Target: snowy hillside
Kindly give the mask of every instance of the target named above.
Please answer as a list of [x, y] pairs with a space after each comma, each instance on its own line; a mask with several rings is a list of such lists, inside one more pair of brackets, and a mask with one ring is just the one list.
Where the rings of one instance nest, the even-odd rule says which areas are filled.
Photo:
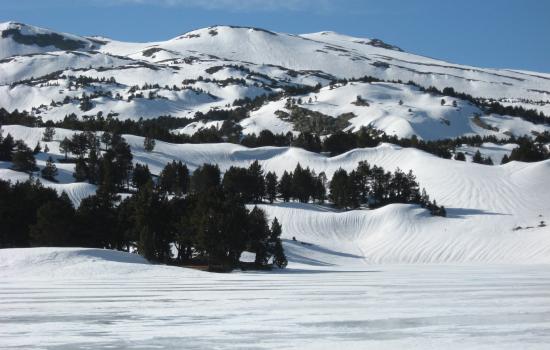
[[[318, 93], [312, 93], [296, 97], [302, 100], [301, 108], [337, 118], [345, 117], [349, 125], [345, 130], [357, 131], [363, 126], [370, 126], [399, 137], [409, 138], [415, 135], [422, 139], [433, 140], [468, 135], [494, 135], [500, 138], [506, 138], [509, 134], [528, 135], [532, 132], [539, 133], [550, 129], [549, 125], [536, 125], [522, 119], [498, 115], [484, 115], [483, 111], [469, 102], [457, 98], [436, 96], [419, 90], [413, 86], [390, 83], [350, 83], [342, 86], [322, 88]], [[241, 122], [244, 133], [258, 133], [265, 128], [277, 133], [284, 133], [296, 130], [291, 122], [282, 120], [275, 112], [291, 113], [283, 101], [274, 101], [251, 113], [250, 117]], [[362, 103], [356, 103], [359, 96]]]
[[[550, 188], [545, 184], [550, 170], [550, 161], [534, 163], [513, 162], [500, 166], [489, 166], [440, 158], [415, 149], [383, 144], [374, 148], [358, 149], [332, 158], [296, 148], [280, 147], [267, 147], [252, 149], [232, 144], [172, 144], [158, 142], [153, 152], [144, 152], [142, 137], [124, 135], [131, 147], [135, 162], [148, 165], [153, 174], [159, 174], [165, 164], [174, 160], [182, 160], [192, 171], [204, 163], [216, 163], [224, 172], [231, 166], [247, 167], [255, 160], [259, 160], [264, 169], [281, 175], [285, 170], [292, 171], [297, 164], [314, 169], [317, 173], [325, 172], [329, 179], [339, 167], [351, 171], [362, 160], [389, 170], [400, 168], [406, 171], [413, 170], [422, 186], [440, 203], [447, 208], [448, 218], [431, 217], [425, 210], [409, 205], [393, 205], [374, 210], [360, 210], [341, 213], [310, 204], [278, 204], [262, 206], [270, 216], [276, 216], [282, 223], [286, 247], [292, 252], [296, 247], [291, 238], [315, 244], [319, 247], [360, 257], [356, 259], [324, 260], [327, 264], [402, 263], [453, 262], [550, 263], [550, 230], [540, 222], [548, 223], [550, 212]], [[77, 205], [82, 199], [94, 193], [95, 186], [83, 183], [74, 183], [72, 176], [73, 164], [59, 164], [59, 185], [43, 180], [46, 185], [67, 193]], [[42, 137], [43, 129], [18, 126], [4, 126], [4, 131], [33, 145]], [[74, 132], [58, 129], [54, 141], [46, 143], [50, 149], [49, 154], [40, 154], [36, 162], [42, 168], [48, 155], [63, 159], [59, 148], [59, 139]], [[15, 181], [25, 181], [28, 175], [10, 170], [8, 162], [0, 163], [0, 178]], [[304, 252], [297, 254], [295, 262], [303, 261]], [[479, 149], [495, 152], [488, 144]]]
[[2, 39], [0, 42], [0, 59], [2, 59], [13, 56], [42, 53], [65, 50], [68, 51], [85, 51], [97, 49], [101, 43], [97, 41], [65, 33], [59, 33], [46, 29], [36, 27], [14, 22], [0, 23], [0, 30]]
[[[334, 117], [353, 112], [348, 130], [370, 125], [391, 134], [408, 137], [414, 134], [427, 140], [473, 134], [529, 135], [545, 130], [547, 126], [535, 125], [518, 117], [487, 115], [478, 108], [456, 98], [425, 93], [410, 85], [382, 83], [378, 84], [358, 83], [328, 88], [331, 80], [369, 76], [384, 81], [411, 81], [422, 87], [434, 86], [440, 90], [449, 87], [475, 97], [501, 99], [502, 104], [548, 112], [550, 104], [550, 76], [532, 72], [486, 69], [457, 65], [408, 53], [376, 39], [355, 38], [330, 32], [301, 35], [277, 33], [255, 28], [219, 26], [196, 30], [166, 41], [151, 43], [127, 43], [99, 37], [89, 38], [52, 31], [9, 21], [0, 25], [0, 107], [10, 111], [27, 111], [46, 120], [58, 121], [73, 113], [78, 116], [110, 116], [121, 119], [153, 118], [164, 115], [190, 119], [198, 112], [230, 108], [236, 100], [283, 92], [290, 87], [323, 85], [319, 93], [293, 96], [307, 102], [311, 96], [314, 101], [301, 107]], [[282, 120], [275, 112], [283, 109], [285, 101], [281, 99], [265, 105], [240, 122], [245, 133], [258, 133], [264, 129], [278, 132], [298, 131], [294, 122]], [[196, 122], [182, 133], [190, 134], [206, 126], [219, 125], [221, 121]], [[363, 97], [371, 107], [351, 104], [357, 96]], [[472, 119], [478, 115], [477, 123]]]

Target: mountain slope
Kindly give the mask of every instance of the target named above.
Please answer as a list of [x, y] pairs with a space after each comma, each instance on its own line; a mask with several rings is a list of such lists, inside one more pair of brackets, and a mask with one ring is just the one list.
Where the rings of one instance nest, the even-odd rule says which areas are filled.
[[102, 43], [99, 41], [89, 39], [74, 35], [64, 33], [60, 33], [45, 29], [14, 22], [0, 23], [0, 31], [1, 35], [0, 46], [0, 59], [18, 55], [23, 55], [43, 53], [62, 50], [71, 51], [86, 51], [98, 48]]
[[[520, 71], [487, 69], [453, 64], [405, 52], [394, 46], [375, 39], [355, 38], [330, 32], [301, 35], [278, 33], [256, 28], [221, 26], [199, 29], [166, 41], [147, 43], [127, 43], [99, 37], [86, 38], [12, 22], [0, 24], [0, 107], [10, 111], [28, 111], [46, 120], [58, 121], [71, 114], [82, 116], [108, 115], [121, 119], [154, 118], [165, 114], [190, 119], [198, 112], [230, 108], [236, 100], [284, 92], [290, 87], [321, 84], [325, 88], [335, 79], [369, 76], [386, 81], [411, 81], [420, 86], [450, 87], [475, 97], [500, 99], [502, 104], [534, 109], [548, 113], [550, 106], [550, 78], [548, 74]], [[459, 109], [453, 114], [449, 104], [457, 98], [418, 93], [415, 86], [400, 84], [363, 84], [336, 86], [334, 91], [321, 90], [320, 101], [303, 107], [337, 117], [337, 113], [354, 112], [358, 116], [351, 121], [353, 131], [368, 124], [391, 134], [408, 137], [414, 134], [427, 140], [471, 134], [521, 135], [544, 131], [545, 127], [531, 125], [516, 117], [484, 115], [479, 109], [467, 107], [467, 102], [459, 103]], [[277, 132], [298, 131], [293, 122], [288, 123], [273, 114], [279, 109], [264, 105], [261, 113], [252, 112], [248, 120], [241, 121], [245, 133], [257, 133], [265, 127]], [[350, 103], [358, 95], [365, 95], [373, 109], [351, 108]], [[499, 131], [472, 126], [473, 113], [480, 114], [482, 121]], [[87, 96], [92, 104], [85, 108], [80, 103]], [[437, 105], [442, 98], [448, 102], [444, 109]], [[307, 99], [316, 95], [295, 95], [295, 98]], [[399, 108], [394, 105], [401, 100], [405, 103]], [[196, 124], [188, 133], [198, 129]]]

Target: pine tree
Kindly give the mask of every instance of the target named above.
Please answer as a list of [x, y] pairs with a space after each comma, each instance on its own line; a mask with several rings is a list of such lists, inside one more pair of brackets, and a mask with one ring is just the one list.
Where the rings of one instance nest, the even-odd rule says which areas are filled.
[[160, 196], [154, 191], [152, 182], [148, 182], [134, 195], [133, 202], [134, 213], [133, 216], [133, 225], [135, 231], [139, 232], [138, 252], [147, 259], [156, 261], [167, 262], [170, 257], [170, 243], [172, 239], [169, 228], [168, 212], [166, 205], [165, 198]]
[[269, 240], [271, 233], [267, 221], [265, 212], [261, 209], [255, 206], [249, 215], [250, 244], [250, 250], [256, 254], [255, 259], [255, 263], [258, 268], [266, 265], [269, 259]]
[[273, 202], [277, 197], [277, 175], [273, 172], [268, 172], [265, 176], [265, 191], [267, 199], [269, 203], [273, 203]]
[[191, 179], [191, 188], [194, 193], [200, 194], [204, 194], [210, 191], [219, 189], [220, 183], [220, 178], [221, 174], [218, 165], [204, 164], [195, 170]]
[[348, 197], [347, 207], [354, 209], [360, 207], [360, 190], [362, 181], [362, 177], [358, 174], [356, 170], [354, 170], [349, 173], [347, 187]]
[[112, 193], [107, 192], [104, 186], [100, 185], [95, 195], [83, 199], [77, 211], [77, 222], [79, 223], [78, 238], [79, 245], [90, 247], [118, 249], [122, 249], [122, 242], [123, 230], [117, 230], [117, 223], [116, 210], [114, 204], [120, 198]]
[[255, 203], [260, 203], [262, 199], [265, 195], [265, 183], [264, 178], [263, 171], [258, 161], [257, 160], [252, 163], [248, 169], [248, 174], [250, 178], [250, 184], [252, 198]]
[[100, 158], [98, 154], [98, 149], [97, 151], [95, 147], [90, 150], [87, 162], [87, 166], [86, 168], [88, 181], [92, 184], [98, 184], [100, 180]]
[[313, 197], [319, 204], [323, 204], [326, 198], [326, 186], [327, 180], [325, 172], [321, 172], [318, 176], [314, 177], [314, 188]]
[[159, 189], [162, 193], [166, 193], [170, 194], [174, 193], [176, 185], [176, 178], [177, 176], [176, 171], [175, 162], [167, 163], [159, 175], [158, 181], [158, 185]]
[[73, 232], [75, 212], [71, 202], [65, 192], [58, 200], [45, 202], [37, 211], [36, 223], [30, 227], [31, 242], [33, 246], [69, 246], [73, 245]]
[[60, 143], [59, 147], [60, 151], [64, 153], [65, 157], [65, 161], [66, 160], [71, 149], [71, 142], [66, 136]]
[[76, 162], [73, 174], [73, 178], [74, 177], [76, 182], [83, 182], [87, 180], [88, 178], [88, 168], [86, 163], [84, 159], [82, 158], [78, 158]]
[[330, 193], [329, 197], [336, 207], [341, 208], [345, 208], [350, 205], [349, 190], [349, 186], [350, 182], [349, 177], [347, 173], [344, 169], [340, 168], [334, 174], [330, 183]]
[[502, 156], [501, 164], [506, 164], [510, 162], [510, 160], [507, 154], [504, 154], [503, 158]]
[[273, 220], [270, 231], [271, 232], [270, 239], [270, 247], [271, 251], [270, 252], [273, 257], [273, 263], [280, 268], [285, 268], [288, 263], [287, 259], [284, 253], [284, 251], [280, 237], [282, 233], [282, 228], [276, 216]]
[[464, 153], [462, 152], [457, 152], [455, 155], [454, 159], [458, 161], [466, 161], [466, 158]]
[[105, 131], [101, 136], [101, 142], [105, 145], [104, 147], [105, 150], [111, 146], [112, 138], [113, 140], [113, 135], [109, 132]]
[[34, 149], [33, 150], [33, 154], [35, 155], [39, 154], [42, 150], [42, 148], [40, 142], [37, 142], [37, 143]]
[[473, 164], [474, 163], [483, 164], [484, 162], [484, 160], [479, 150], [477, 150], [472, 159]]
[[16, 171], [27, 172], [32, 172], [37, 169], [36, 165], [36, 161], [34, 155], [32, 151], [26, 144], [21, 141], [16, 141], [16, 148], [14, 153], [12, 159], [13, 164], [12, 169]]
[[315, 189], [314, 186], [314, 179], [311, 171], [309, 168], [303, 169], [299, 163], [298, 163], [293, 173], [292, 180], [292, 196], [296, 199], [302, 203], [308, 203], [310, 199], [314, 194]]
[[[130, 146], [126, 142], [124, 138], [120, 137], [120, 135], [113, 135], [112, 148], [105, 153], [104, 158], [108, 154], [112, 153], [113, 161], [113, 178], [117, 186], [121, 189], [126, 185], [124, 184], [129, 185], [129, 177], [133, 168], [133, 164], [132, 162], [133, 156], [131, 152]], [[112, 152], [108, 151], [112, 150]]]
[[54, 178], [57, 176], [57, 172], [58, 174], [57, 168], [51, 156], [49, 156], [47, 160], [46, 165], [41, 171], [41, 176], [45, 179], [55, 182], [58, 181]]
[[11, 161], [12, 159], [14, 149], [16, 144], [12, 136], [8, 133], [6, 137], [1, 139], [0, 142], [0, 161]]
[[286, 170], [285, 170], [282, 176], [278, 185], [278, 191], [283, 199], [284, 202], [289, 202], [291, 197], [292, 197], [292, 173], [289, 174]]
[[144, 144], [143, 142], [144, 150], [147, 152], [151, 152], [154, 150], [156, 143], [155, 139], [152, 138], [148, 136], [144, 138]]
[[174, 194], [178, 196], [188, 193], [190, 180], [188, 167], [180, 161], [173, 161], [167, 164], [161, 172], [159, 176], [158, 183], [159, 190], [163, 193], [167, 193]]
[[117, 191], [117, 181], [115, 165], [114, 153], [112, 150], [108, 150], [101, 159], [99, 163], [99, 175], [98, 192], [106, 194], [112, 194], [114, 195]]
[[427, 208], [430, 202], [430, 198], [425, 189], [426, 188], [423, 188], [421, 194], [420, 199], [420, 203], [423, 208]]
[[155, 256], [154, 238], [153, 236], [154, 234], [148, 226], [144, 225], [145, 226], [138, 227], [138, 235], [139, 239], [138, 244], [138, 253], [146, 259], [151, 261], [155, 259], [156, 255]]
[[12, 154], [15, 147], [15, 141], [14, 141], [12, 136], [9, 134], [4, 138], [0, 132], [0, 161], [11, 161], [12, 157]]
[[135, 188], [140, 189], [149, 182], [153, 181], [152, 180], [151, 174], [149, 170], [148, 165], [144, 165], [137, 163], [134, 168], [132, 176], [132, 184]]
[[49, 126], [47, 126], [44, 131], [42, 139], [42, 141], [46, 142], [50, 142], [53, 141], [53, 137], [55, 134], [55, 130], [53, 127]]
[[243, 203], [246, 203], [254, 201], [254, 182], [251, 173], [245, 168], [237, 167], [233, 166], [228, 169], [224, 175], [222, 182], [223, 188], [227, 196], [232, 197], [237, 199]]
[[370, 165], [365, 161], [361, 161], [358, 165], [356, 172], [356, 184], [359, 197], [359, 201], [362, 203], [367, 203], [369, 198], [369, 193], [370, 189], [369, 182], [371, 170]]
[[180, 196], [189, 193], [190, 178], [189, 171], [186, 165], [179, 161], [175, 163], [176, 171], [176, 178], [174, 191], [175, 195]]
[[70, 152], [75, 155], [79, 158], [84, 158], [88, 152], [92, 147], [90, 143], [90, 135], [84, 132], [78, 133], [73, 134], [70, 140], [69, 147]]

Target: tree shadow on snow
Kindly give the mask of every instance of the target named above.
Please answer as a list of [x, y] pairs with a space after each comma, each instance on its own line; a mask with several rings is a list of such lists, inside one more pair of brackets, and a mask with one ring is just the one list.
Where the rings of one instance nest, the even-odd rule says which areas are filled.
[[[335, 258], [346, 258], [363, 260], [363, 256], [347, 253], [337, 251], [309, 243], [284, 239], [285, 253], [289, 261], [296, 263], [313, 266], [322, 267], [335, 267], [339, 266], [331, 262]], [[276, 270], [277, 272], [284, 273], [319, 273], [342, 272], [378, 272], [362, 270], [343, 271], [337, 268], [333, 269], [320, 270], [298, 269], [294, 269], [290, 268], [285, 270]]]
[[446, 208], [448, 218], [461, 218], [459, 219], [465, 218], [471, 216], [481, 215], [492, 216], [509, 216], [512, 214], [501, 213], [497, 213], [478, 209], [460, 208]]
[[269, 273], [286, 274], [312, 274], [335, 273], [373, 273], [384, 272], [379, 270], [363, 270], [359, 269], [355, 270], [333, 269], [326, 269], [322, 270], [293, 268], [287, 268], [283, 269], [275, 269], [270, 271]]

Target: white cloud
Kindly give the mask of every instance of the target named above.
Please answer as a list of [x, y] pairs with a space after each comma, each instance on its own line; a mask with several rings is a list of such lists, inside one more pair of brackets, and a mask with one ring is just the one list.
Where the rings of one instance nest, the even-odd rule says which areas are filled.
[[190, 7], [208, 9], [214, 10], [219, 9], [234, 11], [274, 11], [278, 10], [299, 11], [309, 10], [322, 11], [331, 9], [332, 0], [92, 0], [96, 3], [104, 5], [135, 4], [141, 4], [180, 7]]

